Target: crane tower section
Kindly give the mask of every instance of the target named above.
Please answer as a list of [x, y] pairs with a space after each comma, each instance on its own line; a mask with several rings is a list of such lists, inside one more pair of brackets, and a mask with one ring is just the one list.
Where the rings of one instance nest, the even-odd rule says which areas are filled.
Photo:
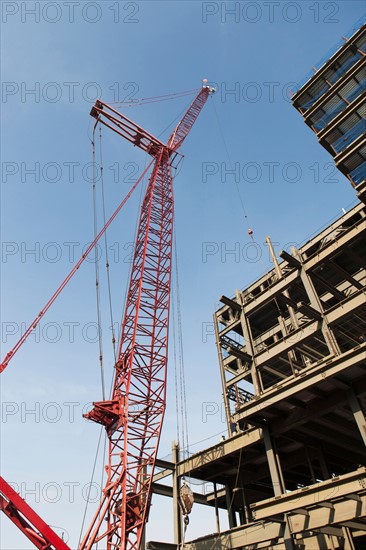
[[107, 104], [98, 100], [90, 113], [94, 118], [155, 158], [153, 168], [141, 207], [130, 280], [121, 332], [118, 359], [116, 363], [112, 396], [108, 401], [95, 402], [93, 408], [85, 417], [105, 426], [109, 441], [109, 460], [106, 466], [107, 480], [99, 507], [89, 528], [84, 537], [79, 550], [90, 550], [98, 542], [103, 540], [108, 550], [139, 550], [149, 512], [152, 479], [166, 403], [166, 380], [168, 344], [174, 202], [171, 166], [172, 158], [183, 143], [213, 89], [208, 86], [203, 86], [168, 140], [165, 144]]

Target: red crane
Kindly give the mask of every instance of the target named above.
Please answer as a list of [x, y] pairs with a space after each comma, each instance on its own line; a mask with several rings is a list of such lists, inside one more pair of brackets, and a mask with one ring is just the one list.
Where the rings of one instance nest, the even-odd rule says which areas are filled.
[[[80, 545], [79, 550], [90, 550], [101, 540], [108, 550], [139, 550], [149, 513], [152, 480], [165, 409], [171, 275], [174, 201], [172, 183], [172, 164], [182, 143], [187, 136], [213, 89], [205, 84], [200, 90], [166, 144], [99, 99], [92, 109], [91, 114], [95, 119], [145, 151], [152, 157], [153, 167], [141, 207], [130, 281], [121, 333], [118, 357], [115, 367], [113, 390], [111, 400], [95, 402], [92, 410], [83, 416], [104, 426], [109, 440], [109, 458], [106, 466], [107, 478], [101, 501], [90, 526]], [[30, 330], [35, 327], [85, 258], [85, 254], [30, 326]], [[26, 331], [22, 338], [7, 355], [1, 366], [2, 371], [30, 333]], [[120, 206], [91, 245], [95, 245], [118, 211]], [[64, 550], [65, 546], [52, 545], [44, 547]], [[6, 487], [2, 485], [2, 493], [7, 500]], [[16, 502], [11, 505], [16, 510]]]

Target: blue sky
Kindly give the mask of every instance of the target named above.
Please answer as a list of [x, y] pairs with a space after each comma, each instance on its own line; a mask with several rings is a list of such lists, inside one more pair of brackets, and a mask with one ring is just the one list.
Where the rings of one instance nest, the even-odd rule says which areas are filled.
[[[21, 326], [35, 317], [92, 237], [92, 197], [87, 165], [91, 161], [89, 112], [97, 92], [107, 102], [153, 96], [199, 88], [202, 77], [217, 85], [217, 94], [209, 100], [182, 149], [185, 160], [175, 180], [176, 217], [190, 442], [194, 451], [216, 441], [226, 425], [220, 415], [221, 387], [211, 320], [221, 294], [233, 295], [236, 288], [244, 288], [270, 266], [265, 236], [270, 235], [278, 252], [291, 243], [302, 243], [355, 202], [356, 196], [345, 177], [336, 171], [329, 157], [288, 100], [288, 91], [364, 13], [364, 1], [306, 2], [104, 2], [19, 2], [2, 2], [2, 144], [1, 225], [2, 236], [1, 289], [2, 357], [9, 351], [20, 335]], [[27, 498], [47, 521], [68, 533], [70, 546], [76, 547], [85, 503], [83, 489], [90, 480], [99, 429], [80, 418], [84, 404], [101, 398], [97, 343], [93, 343], [96, 318], [93, 263], [86, 263], [43, 321], [39, 331], [23, 346], [2, 376], [2, 475], [8, 480], [19, 484], [22, 494], [35, 489]], [[110, 214], [131, 186], [135, 174], [145, 169], [145, 154], [105, 130], [103, 140], [107, 210]], [[115, 321], [121, 318], [139, 198], [139, 190], [108, 233]], [[186, 106], [190, 99], [186, 98], [125, 109], [126, 114], [157, 136]], [[154, 499], [147, 539], [172, 540], [170, 502]], [[159, 456], [168, 456], [176, 430], [173, 364], [171, 360], [166, 421]], [[187, 539], [215, 529], [213, 514], [197, 508], [187, 532]], [[23, 550], [32, 547], [2, 518], [2, 549]], [[107, 373], [110, 377], [112, 364], [108, 328], [103, 331]], [[103, 320], [108, 327], [107, 301], [103, 297]], [[247, 235], [248, 225], [253, 229], [254, 245]], [[236, 169], [237, 185], [228, 170]], [[245, 220], [237, 187], [247, 215]]]

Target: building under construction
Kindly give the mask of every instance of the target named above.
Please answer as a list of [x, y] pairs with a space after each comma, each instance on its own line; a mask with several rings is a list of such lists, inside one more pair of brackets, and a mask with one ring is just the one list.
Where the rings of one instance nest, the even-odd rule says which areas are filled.
[[[216, 550], [224, 548], [307, 550], [345, 549], [349, 550], [366, 548], [366, 350], [366, 137], [365, 124], [366, 27], [364, 20], [341, 40], [306, 79], [293, 97], [293, 103], [316, 134], [321, 144], [333, 155], [337, 167], [349, 178], [361, 202], [300, 248], [282, 252], [277, 260], [268, 238], [274, 268], [249, 287], [221, 297], [222, 308], [213, 313], [228, 432], [224, 440], [183, 460], [179, 460], [179, 448], [173, 448], [173, 463], [158, 461], [160, 471], [155, 474], [154, 492], [173, 497], [175, 544], [149, 542], [150, 550], [169, 550], [183, 544], [187, 550]], [[206, 494], [194, 494], [195, 502], [212, 507], [216, 520], [216, 532], [189, 542], [184, 540], [182, 514], [179, 495], [180, 481], [184, 476], [209, 483], [212, 490]], [[220, 510], [226, 510], [230, 529], [223, 531], [220, 526]], [[172, 486], [163, 485], [159, 480], [172, 475]]]
[[[180, 162], [179, 150], [210, 95], [215, 92], [206, 79], [166, 143], [99, 99], [90, 112], [94, 121], [92, 155], [95, 160], [95, 136], [100, 123], [151, 156], [150, 162], [99, 233], [94, 217], [94, 240], [0, 365], [1, 373], [77, 271], [152, 166], [141, 207], [118, 352], [115, 348], [112, 399], [106, 399], [102, 375], [103, 401], [96, 401], [84, 417], [104, 426], [108, 440], [108, 459], [105, 485], [96, 512], [77, 549], [141, 550], [153, 492], [173, 498], [174, 542], [148, 542], [149, 550], [219, 550], [225, 549], [322, 550], [360, 550], [366, 548], [366, 291], [366, 132], [365, 121], [366, 25], [363, 19], [314, 68], [294, 94], [293, 103], [355, 189], [360, 202], [299, 249], [283, 250], [277, 259], [269, 237], [267, 241], [274, 267], [250, 287], [221, 296], [222, 306], [213, 314], [228, 435], [216, 444], [182, 460], [177, 443], [173, 445], [173, 461], [156, 460], [165, 407], [169, 317], [173, 247], [173, 172]], [[39, 550], [72, 550], [2, 477], [0, 477], [0, 509]], [[193, 502], [210, 507], [217, 524], [215, 532], [187, 542], [186, 531]], [[184, 478], [204, 483], [208, 491], [193, 494]], [[96, 266], [97, 305], [99, 302], [99, 272]], [[221, 526], [223, 512], [228, 518]], [[93, 190], [97, 183], [94, 169]]]

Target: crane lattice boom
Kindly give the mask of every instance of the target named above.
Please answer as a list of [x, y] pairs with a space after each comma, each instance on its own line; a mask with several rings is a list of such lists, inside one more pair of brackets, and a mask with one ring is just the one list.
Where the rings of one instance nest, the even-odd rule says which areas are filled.
[[[152, 480], [166, 403], [166, 387], [174, 207], [172, 164], [178, 150], [187, 136], [213, 89], [205, 85], [198, 93], [166, 144], [99, 99], [90, 112], [95, 119], [149, 154], [153, 166], [141, 208], [125, 311], [122, 324], [118, 358], [115, 365], [112, 399], [93, 403], [93, 409], [84, 417], [105, 426], [109, 441], [108, 465], [106, 465], [107, 479], [102, 498], [94, 517], [80, 545], [78, 550], [92, 550], [98, 542], [102, 541], [107, 550], [139, 550], [150, 507]], [[0, 492], [0, 509], [24, 532], [37, 548], [44, 550], [69, 550], [67, 546], [1, 477]], [[0, 365], [0, 372], [4, 370], [14, 355], [54, 302], [126, 202], [147, 170], [147, 168], [66, 278]]]
[[[165, 408], [171, 274], [174, 202], [172, 183], [171, 157], [182, 144], [212, 91], [210, 87], [203, 87], [200, 91], [165, 145], [141, 128], [115, 113], [111, 116], [107, 105], [98, 102], [91, 112], [92, 116], [153, 156], [155, 160], [141, 209], [125, 313], [122, 327], [118, 361], [116, 365], [113, 394], [110, 401], [97, 402], [86, 417], [105, 426], [109, 439], [109, 462], [107, 468], [107, 480], [103, 498], [92, 524], [81, 545], [80, 550], [90, 550], [94, 543], [105, 538], [108, 550], [121, 549], [139, 549], [143, 532], [149, 513], [152, 479]], [[100, 518], [107, 519], [106, 524]]]

